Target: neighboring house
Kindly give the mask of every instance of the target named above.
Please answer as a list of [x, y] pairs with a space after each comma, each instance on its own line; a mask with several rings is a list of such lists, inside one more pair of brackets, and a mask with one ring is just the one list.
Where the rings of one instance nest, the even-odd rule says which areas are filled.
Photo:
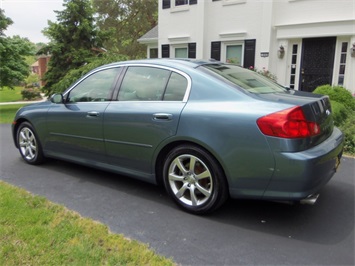
[[32, 73], [35, 73], [39, 75], [40, 81], [40, 86], [44, 86], [45, 84], [45, 82], [43, 80], [44, 76], [47, 71], [48, 65], [49, 59], [50, 61], [50, 56], [44, 55], [40, 55], [42, 56], [39, 56], [37, 61], [31, 65], [31, 69]]
[[251, 67], [261, 70], [268, 70], [277, 76], [277, 81], [282, 84], [298, 90], [312, 91], [318, 86], [323, 84], [342, 85], [355, 94], [355, 0], [263, 0], [159, 0], [159, 25], [140, 38], [139, 42], [147, 45], [147, 54], [148, 58], [156, 57], [212, 59], [239, 64], [247, 68]]

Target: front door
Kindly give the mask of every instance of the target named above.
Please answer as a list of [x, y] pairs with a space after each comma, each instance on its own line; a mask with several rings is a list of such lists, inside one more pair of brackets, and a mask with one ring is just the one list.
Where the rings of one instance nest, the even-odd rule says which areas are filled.
[[309, 38], [303, 39], [302, 46], [301, 68], [300, 75], [300, 90], [312, 92], [317, 86], [328, 84], [332, 84], [332, 80], [334, 60], [335, 49], [336, 41], [336, 37], [328, 37], [324, 38]]
[[65, 93], [66, 102], [61, 104], [53, 104], [47, 114], [47, 121], [48, 137], [45, 142], [44, 149], [49, 153], [57, 157], [63, 157], [67, 159], [82, 162], [90, 161], [94, 163], [101, 162], [106, 162], [105, 150], [103, 136], [103, 127], [104, 113], [111, 100], [112, 91], [121, 68], [108, 68], [94, 73], [85, 78], [66, 94]]

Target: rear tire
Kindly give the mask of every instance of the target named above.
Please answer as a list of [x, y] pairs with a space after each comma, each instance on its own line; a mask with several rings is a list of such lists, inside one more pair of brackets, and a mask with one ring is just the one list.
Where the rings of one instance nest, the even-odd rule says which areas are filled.
[[22, 157], [27, 163], [32, 164], [34, 165], [39, 164], [44, 162], [45, 158], [43, 155], [42, 147], [40, 142], [31, 124], [27, 122], [22, 122], [18, 128], [17, 133], [16, 139], [18, 148]]
[[163, 169], [163, 179], [165, 188], [177, 205], [186, 211], [196, 214], [203, 214], [212, 212], [221, 206], [225, 202], [229, 195], [227, 182], [223, 171], [215, 158], [203, 149], [194, 145], [182, 145], [175, 148], [167, 154]]

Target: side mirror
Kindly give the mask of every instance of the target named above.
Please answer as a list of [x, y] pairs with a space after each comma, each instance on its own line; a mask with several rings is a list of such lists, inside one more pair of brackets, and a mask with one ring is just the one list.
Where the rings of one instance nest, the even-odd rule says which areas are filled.
[[62, 94], [55, 94], [51, 96], [50, 100], [52, 103], [59, 104], [64, 103], [63, 96]]

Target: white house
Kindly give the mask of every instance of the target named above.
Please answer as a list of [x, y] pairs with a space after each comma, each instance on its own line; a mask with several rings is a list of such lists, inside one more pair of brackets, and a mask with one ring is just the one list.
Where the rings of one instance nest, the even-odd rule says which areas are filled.
[[319, 85], [326, 84], [341, 85], [355, 94], [355, 0], [159, 0], [159, 15], [158, 26], [140, 38], [140, 42], [146, 44], [148, 57], [190, 58], [205, 59], [213, 58], [222, 61], [230, 61], [246, 67], [251, 67], [268, 70], [277, 76], [277, 81], [282, 84], [298, 90], [312, 91]]

